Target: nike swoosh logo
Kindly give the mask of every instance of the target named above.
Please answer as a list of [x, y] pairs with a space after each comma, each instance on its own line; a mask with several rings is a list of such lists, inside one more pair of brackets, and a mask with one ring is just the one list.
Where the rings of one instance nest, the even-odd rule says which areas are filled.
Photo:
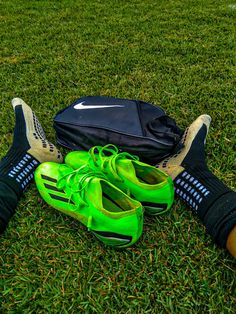
[[101, 105], [82, 105], [86, 102], [84, 100], [83, 102], [79, 102], [81, 103], [75, 105], [74, 108], [75, 109], [79, 110], [88, 109], [98, 109], [102, 108], [115, 107], [125, 107], [122, 105], [105, 105], [107, 106]]

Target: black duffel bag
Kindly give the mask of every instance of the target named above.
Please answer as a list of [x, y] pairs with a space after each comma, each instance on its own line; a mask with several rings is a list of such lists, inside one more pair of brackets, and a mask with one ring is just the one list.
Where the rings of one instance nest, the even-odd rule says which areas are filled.
[[63, 146], [72, 150], [88, 150], [93, 146], [98, 145], [103, 146], [107, 144], [114, 144], [121, 150], [139, 156], [142, 161], [152, 164], [154, 164], [174, 152], [181, 138], [182, 132], [176, 125], [175, 120], [167, 116], [162, 108], [142, 101], [136, 100], [120, 99], [111, 97], [93, 96], [87, 96], [76, 100], [73, 104], [58, 112], [54, 119], [54, 127], [56, 131], [58, 143]]

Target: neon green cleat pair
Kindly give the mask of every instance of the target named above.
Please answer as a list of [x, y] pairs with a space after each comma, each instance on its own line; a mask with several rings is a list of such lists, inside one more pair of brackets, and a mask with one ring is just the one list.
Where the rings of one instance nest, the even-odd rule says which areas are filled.
[[36, 184], [42, 197], [48, 204], [62, 212], [73, 217], [81, 222], [103, 242], [108, 245], [119, 247], [127, 247], [132, 245], [140, 238], [143, 228], [143, 207], [145, 207], [147, 213], [151, 215], [160, 215], [167, 211], [173, 203], [174, 193], [173, 183], [170, 177], [163, 172], [156, 168], [140, 162], [137, 157], [124, 152], [120, 153], [114, 145], [107, 145], [103, 147], [98, 146], [91, 148], [89, 152], [79, 151], [72, 152], [67, 155], [65, 161], [66, 164], [61, 165], [56, 163], [49, 162], [41, 164], [37, 169], [35, 173]]

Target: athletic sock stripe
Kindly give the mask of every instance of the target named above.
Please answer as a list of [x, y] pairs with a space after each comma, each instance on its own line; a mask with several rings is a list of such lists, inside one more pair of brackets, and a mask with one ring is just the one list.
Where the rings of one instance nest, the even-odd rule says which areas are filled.
[[49, 177], [45, 175], [41, 175], [41, 178], [48, 181], [53, 182], [55, 182], [56, 184], [57, 180], [56, 179]]
[[165, 209], [167, 209], [167, 205], [166, 203], [160, 204], [161, 203], [146, 202], [141, 202], [144, 207], [147, 206], [153, 207], [156, 208], [160, 208], [164, 210]]
[[60, 190], [55, 186], [54, 186], [44, 183], [45, 188], [49, 189], [50, 190], [51, 190], [65, 194], [65, 191], [61, 190]]
[[71, 200], [70, 200], [67, 198], [66, 198], [56, 195], [49, 193], [50, 197], [53, 199], [61, 201], [66, 203], [70, 203], [74, 205], [76, 204]]

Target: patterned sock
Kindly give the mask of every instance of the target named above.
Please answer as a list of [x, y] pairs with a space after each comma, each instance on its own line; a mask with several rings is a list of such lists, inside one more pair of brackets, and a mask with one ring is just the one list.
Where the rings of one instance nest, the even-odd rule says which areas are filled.
[[62, 162], [62, 155], [53, 144], [47, 141], [44, 131], [36, 116], [29, 106], [24, 101], [19, 98], [13, 98], [12, 103], [15, 113], [15, 125], [13, 143], [7, 154], [0, 163], [0, 180], [11, 186], [18, 196], [22, 194], [24, 190], [32, 180], [34, 171], [39, 164], [40, 163], [46, 161]]
[[183, 149], [175, 155], [171, 156], [159, 164], [158, 167], [169, 174], [174, 181], [175, 189], [176, 194], [183, 200], [202, 221], [209, 233], [214, 238], [215, 242], [221, 246], [225, 246], [229, 233], [236, 224], [236, 193], [230, 189], [208, 170], [206, 163], [204, 146], [209, 127], [211, 120], [210, 116], [206, 115], [202, 115], [191, 124], [186, 130], [182, 138]]
[[36, 116], [29, 106], [22, 100], [18, 98], [13, 98], [12, 103], [15, 113], [15, 125], [13, 141], [12, 145], [5, 157], [0, 161], [0, 232], [4, 231], [10, 219], [13, 215], [19, 199], [26, 188], [33, 179], [34, 175], [34, 171], [41, 162], [47, 161], [62, 162], [62, 155], [53, 144], [47, 141], [43, 129]]

